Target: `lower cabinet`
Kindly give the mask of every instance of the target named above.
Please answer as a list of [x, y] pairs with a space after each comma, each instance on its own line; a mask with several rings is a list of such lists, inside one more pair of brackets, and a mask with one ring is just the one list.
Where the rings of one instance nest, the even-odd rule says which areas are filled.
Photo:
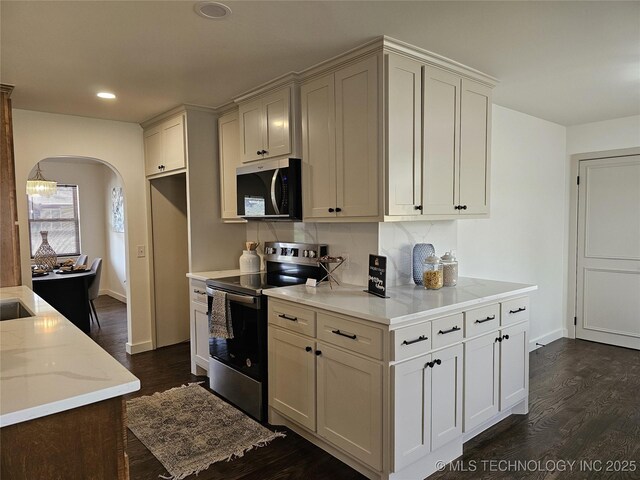
[[464, 431], [468, 432], [486, 422], [499, 412], [509, 409], [527, 397], [528, 393], [528, 324], [524, 322], [465, 342], [464, 360], [465, 370]]
[[207, 374], [209, 362], [209, 336], [208, 313], [207, 297], [204, 282], [198, 280], [192, 279], [190, 285], [190, 338], [191, 360], [191, 373], [195, 375]]
[[462, 434], [463, 345], [456, 345], [428, 355], [426, 355], [392, 366], [392, 377], [394, 397], [394, 440], [393, 471], [398, 471], [449, 442]]

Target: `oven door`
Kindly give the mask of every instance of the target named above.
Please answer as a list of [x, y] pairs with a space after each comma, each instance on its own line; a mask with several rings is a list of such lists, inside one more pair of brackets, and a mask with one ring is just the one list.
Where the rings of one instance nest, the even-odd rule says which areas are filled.
[[[209, 338], [209, 348], [211, 357], [228, 366], [258, 381], [263, 381], [266, 377], [267, 316], [265, 299], [260, 296], [253, 296], [227, 292], [227, 297], [230, 307], [234, 338], [230, 339], [214, 338]], [[209, 317], [211, 317], [214, 289], [207, 287]]]

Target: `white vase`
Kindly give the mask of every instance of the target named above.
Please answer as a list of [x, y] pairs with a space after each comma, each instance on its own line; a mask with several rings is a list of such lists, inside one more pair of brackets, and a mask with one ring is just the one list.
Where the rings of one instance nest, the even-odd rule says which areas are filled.
[[260, 271], [260, 258], [255, 250], [243, 250], [243, 254], [242, 254], [239, 259], [240, 273], [256, 273]]

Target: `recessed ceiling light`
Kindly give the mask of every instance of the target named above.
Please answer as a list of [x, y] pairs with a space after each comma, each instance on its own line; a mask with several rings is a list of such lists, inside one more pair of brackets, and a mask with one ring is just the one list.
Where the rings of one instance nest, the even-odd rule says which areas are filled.
[[217, 20], [225, 18], [231, 15], [231, 10], [228, 6], [221, 3], [209, 1], [204, 1], [196, 4], [195, 9], [196, 13], [201, 16], [209, 19], [213, 19]]
[[116, 97], [116, 95], [112, 93], [108, 92], [100, 92], [96, 95], [99, 97], [105, 99], [115, 99]]

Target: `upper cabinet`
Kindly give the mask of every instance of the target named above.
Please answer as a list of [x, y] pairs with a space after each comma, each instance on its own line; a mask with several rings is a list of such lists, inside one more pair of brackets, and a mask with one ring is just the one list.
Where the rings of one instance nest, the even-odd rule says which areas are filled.
[[387, 165], [389, 174], [387, 216], [409, 216], [428, 219], [444, 219], [487, 216], [489, 212], [490, 128], [491, 122], [491, 87], [464, 77], [456, 72], [389, 54], [387, 60], [388, 135], [387, 140], [388, 150]]
[[221, 201], [221, 214], [222, 218], [228, 220], [239, 219], [237, 214], [236, 189], [236, 168], [242, 164], [240, 159], [239, 122], [238, 110], [224, 115], [218, 119], [218, 129], [219, 147], [220, 169]]
[[304, 203], [303, 208], [305, 220], [340, 218], [356, 218], [376, 220], [379, 215], [379, 182], [381, 174], [378, 143], [379, 135], [378, 66], [378, 56], [375, 55], [339, 69], [332, 73], [304, 84], [301, 89], [303, 154]]
[[270, 158], [289, 155], [293, 152], [292, 145], [292, 110], [291, 106], [293, 93], [293, 86], [287, 86], [276, 91], [251, 100], [239, 102], [239, 122], [241, 159], [243, 163]]
[[144, 130], [145, 172], [147, 176], [163, 173], [186, 168], [186, 160], [185, 123], [185, 117], [182, 112], [158, 124]]

